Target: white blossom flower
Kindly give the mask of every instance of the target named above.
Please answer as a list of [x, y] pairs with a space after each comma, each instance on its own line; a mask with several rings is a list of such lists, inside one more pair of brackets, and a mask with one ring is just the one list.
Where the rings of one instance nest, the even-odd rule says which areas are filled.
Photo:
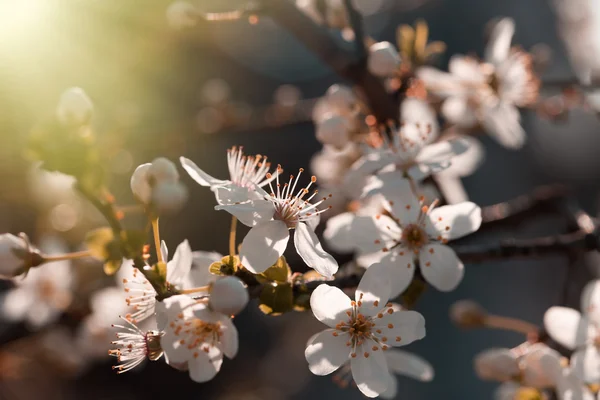
[[349, 143], [351, 134], [353, 128], [351, 119], [346, 116], [330, 112], [325, 114], [316, 126], [316, 139], [324, 145], [334, 146], [334, 148], [341, 149]]
[[112, 367], [120, 374], [128, 371], [139, 365], [147, 359], [154, 361], [160, 358], [163, 353], [160, 344], [161, 332], [153, 330], [145, 332], [141, 330], [134, 324], [127, 319], [123, 318], [125, 325], [113, 325], [112, 327], [120, 330], [116, 333], [117, 339], [110, 343], [118, 348], [109, 350], [109, 355], [117, 357], [119, 365]]
[[485, 62], [481, 62], [471, 57], [453, 56], [449, 64], [449, 73], [443, 73], [432, 68], [424, 67], [418, 70], [417, 74], [425, 83], [428, 90], [436, 95], [447, 98], [442, 106], [442, 112], [446, 119], [460, 127], [472, 127], [478, 123], [503, 146], [510, 148], [521, 148], [525, 141], [525, 133], [520, 124], [520, 115], [517, 107], [525, 107], [536, 103], [539, 87], [539, 81], [533, 72], [532, 57], [527, 53], [516, 48], [511, 48], [511, 41], [515, 29], [513, 20], [504, 17], [495, 25], [485, 52]]
[[512, 349], [489, 349], [478, 354], [474, 361], [476, 374], [482, 379], [502, 382], [517, 381], [523, 386], [541, 389], [554, 387], [562, 371], [561, 366], [561, 355], [556, 351], [543, 344], [532, 344], [526, 343], [524, 349], [519, 347]]
[[[290, 176], [289, 182], [280, 186], [278, 174], [275, 191], [270, 181], [271, 194], [260, 200], [254, 200], [239, 204], [215, 206], [215, 209], [228, 211], [251, 229], [244, 239], [240, 253], [240, 259], [243, 266], [254, 273], [261, 273], [274, 264], [286, 249], [290, 235], [289, 231], [294, 230], [294, 242], [296, 250], [307, 265], [326, 277], [330, 277], [337, 272], [338, 264], [332, 256], [324, 251], [314, 230], [319, 221], [319, 215], [328, 209], [319, 210], [317, 207], [327, 199], [323, 198], [313, 204], [309, 203], [317, 194], [317, 190], [305, 199], [312, 184], [316, 182], [316, 176], [312, 177], [310, 183], [304, 188], [300, 188], [294, 195], [302, 170], [301, 168], [297, 177]], [[278, 165], [279, 174], [282, 170]]]
[[237, 354], [238, 346], [238, 333], [230, 318], [224, 315], [210, 310], [204, 303], [196, 301], [187, 296], [179, 295], [170, 297], [160, 303], [167, 320], [164, 334], [161, 339], [161, 345], [169, 364], [176, 365], [187, 365], [191, 379], [197, 382], [205, 382], [210, 380], [217, 374], [221, 367], [224, 355], [229, 358], [233, 358]]
[[350, 360], [353, 379], [362, 393], [369, 397], [375, 397], [387, 391], [391, 380], [385, 353], [391, 346], [402, 346], [423, 338], [425, 334], [425, 321], [422, 315], [413, 311], [403, 311], [387, 303], [390, 291], [390, 283], [385, 266], [374, 264], [364, 275], [355, 293], [356, 302], [352, 300], [338, 288], [323, 284], [317, 287], [310, 297], [311, 308], [316, 318], [331, 328], [312, 336], [304, 353], [312, 373], [319, 375], [327, 375], [337, 370]]
[[27, 258], [30, 252], [29, 247], [25, 240], [21, 238], [8, 233], [0, 234], [0, 278], [11, 278], [23, 272], [27, 264]]
[[244, 155], [242, 147], [233, 147], [227, 151], [227, 160], [230, 176], [230, 180], [223, 180], [215, 178], [211, 176], [202, 170], [192, 161], [184, 157], [180, 157], [180, 161], [183, 167], [188, 173], [192, 179], [202, 186], [209, 187], [215, 193], [218, 204], [232, 204], [245, 201], [251, 199], [258, 199], [263, 197], [267, 193], [261, 188], [270, 183], [280, 173], [277, 171], [268, 178], [264, 178], [269, 171], [271, 164], [267, 161], [267, 157], [261, 155], [249, 156]]
[[334, 147], [336, 150], [343, 151], [345, 147], [352, 143], [352, 138], [355, 133], [359, 133], [361, 123], [359, 119], [360, 113], [360, 109], [358, 105], [358, 101], [351, 88], [343, 85], [334, 84], [330, 87], [322, 98], [318, 100], [313, 109], [312, 117], [316, 130], [316, 137], [322, 144]]
[[[118, 277], [122, 282], [125, 292], [127, 296], [125, 300], [128, 306], [133, 307], [133, 312], [127, 313], [126, 318], [134, 323], [137, 323], [155, 314], [156, 302], [156, 292], [148, 280], [142, 275], [138, 269], [133, 266], [133, 261], [125, 259], [119, 271]], [[176, 288], [183, 288], [184, 284], [188, 282], [188, 277], [192, 266], [193, 254], [187, 240], [184, 240], [177, 248], [173, 257], [167, 264], [167, 274], [166, 278], [168, 283]], [[163, 260], [168, 260], [168, 250], [164, 240], [161, 245], [161, 249]]]
[[587, 284], [581, 295], [581, 312], [570, 308], [554, 306], [549, 309], [544, 316], [544, 327], [552, 339], [574, 352], [571, 357], [571, 367], [574, 374], [586, 383], [600, 383], [600, 351], [598, 347], [600, 340], [600, 281], [596, 280]]
[[161, 157], [148, 163], [138, 166], [132, 175], [130, 182], [131, 190], [140, 202], [146, 205], [153, 206], [155, 210], [161, 212], [176, 211], [183, 205], [187, 198], [187, 189], [179, 181], [179, 174], [174, 163], [165, 158]]
[[91, 119], [94, 107], [92, 101], [85, 92], [85, 91], [77, 87], [73, 87], [62, 93], [56, 111], [57, 118], [63, 125], [83, 125], [89, 123]]
[[392, 297], [396, 297], [406, 289], [411, 282], [417, 265], [426, 281], [439, 290], [444, 291], [451, 291], [461, 282], [464, 272], [464, 266], [452, 248], [446, 245], [447, 242], [475, 232], [481, 224], [481, 210], [475, 203], [465, 202], [454, 205], [435, 207], [435, 202], [430, 206], [426, 206], [413, 194], [408, 181], [396, 181], [393, 191], [386, 188], [384, 205], [390, 215], [362, 216], [349, 213], [343, 213], [328, 220], [324, 236], [333, 249], [343, 252], [358, 251], [358, 264], [365, 267], [378, 261], [389, 268], [392, 284]]
[[[3, 297], [1, 307], [3, 316], [7, 319], [13, 321], [24, 321], [33, 329], [38, 329], [47, 324], [53, 323], [72, 302], [72, 291], [73, 275], [69, 261], [56, 261], [30, 269], [27, 275], [23, 277], [22, 281], [17, 282], [18, 286], [8, 291]], [[66, 253], [67, 249], [61, 241], [56, 238], [45, 237], [40, 244], [40, 249], [49, 254], [55, 253], [59, 254]]]
[[386, 185], [389, 180], [394, 181], [400, 178], [408, 177], [418, 183], [430, 175], [441, 171], [449, 167], [453, 158], [467, 151], [469, 146], [466, 140], [459, 138], [427, 145], [430, 139], [431, 129], [430, 125], [423, 125], [418, 124], [405, 124], [398, 128], [392, 128], [391, 140], [384, 131], [381, 135], [383, 142], [379, 148], [367, 148], [365, 156], [356, 161], [347, 175], [346, 180], [355, 181], [363, 177], [379, 172], [375, 178], [371, 180], [366, 192], [371, 195], [374, 189], [380, 188]]
[[380, 77], [391, 77], [393, 74], [399, 66], [401, 61], [400, 55], [394, 45], [386, 41], [373, 44], [369, 47], [368, 70], [373, 74]]

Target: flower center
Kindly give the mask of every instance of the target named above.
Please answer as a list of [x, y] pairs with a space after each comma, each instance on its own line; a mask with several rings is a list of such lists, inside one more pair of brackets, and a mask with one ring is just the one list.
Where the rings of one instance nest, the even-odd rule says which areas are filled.
[[40, 299], [48, 302], [52, 300], [55, 296], [57, 292], [56, 287], [52, 281], [45, 279], [43, 279], [38, 282], [38, 292]]
[[429, 239], [428, 236], [421, 226], [415, 224], [411, 224], [403, 228], [402, 234], [402, 241], [412, 250], [419, 250], [423, 246], [428, 243]]
[[[215, 346], [219, 343], [223, 334], [220, 323], [210, 323], [197, 318], [183, 320], [183, 314], [180, 314], [177, 320], [171, 323], [171, 328], [173, 328], [176, 336], [181, 335], [180, 344], [182, 345], [186, 345], [189, 350], [196, 349], [201, 349], [208, 353], [211, 346]], [[198, 357], [198, 353], [194, 353], [194, 357]]]

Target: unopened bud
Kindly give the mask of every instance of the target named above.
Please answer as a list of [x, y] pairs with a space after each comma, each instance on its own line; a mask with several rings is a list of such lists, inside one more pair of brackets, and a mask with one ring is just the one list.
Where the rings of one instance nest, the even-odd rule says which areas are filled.
[[175, 182], [162, 182], [154, 186], [152, 191], [151, 202], [154, 209], [158, 214], [173, 213], [181, 209], [187, 200], [188, 195], [186, 186], [177, 181]]
[[380, 77], [388, 77], [392, 76], [394, 72], [399, 65], [401, 61], [400, 55], [394, 46], [389, 42], [385, 41], [384, 42], [374, 43], [369, 49], [368, 69], [373, 74]]
[[210, 299], [210, 307], [215, 311], [228, 315], [235, 315], [244, 309], [249, 300], [249, 297], [247, 289], [244, 283], [237, 277], [230, 276], [218, 280], [212, 285]]
[[24, 239], [8, 233], [0, 235], [0, 277], [4, 278], [8, 278], [16, 276], [22, 273], [31, 263], [31, 254], [28, 243]]
[[198, 11], [193, 4], [183, 1], [176, 1], [167, 8], [166, 15], [167, 21], [170, 26], [175, 29], [182, 29], [194, 27], [198, 20]]
[[342, 148], [348, 143], [350, 136], [351, 123], [346, 117], [336, 114], [330, 113], [319, 123], [317, 124], [316, 131], [316, 138], [323, 144], [333, 146], [337, 148]]
[[350, 87], [338, 84], [333, 84], [335, 85], [330, 86], [325, 94], [325, 98], [328, 104], [334, 109], [341, 112], [347, 112], [352, 110], [356, 106], [357, 99], [354, 93]]
[[475, 302], [471, 300], [462, 300], [454, 303], [450, 308], [449, 314], [452, 321], [458, 326], [462, 328], [475, 328], [484, 326], [487, 313], [485, 309]]
[[148, 179], [148, 172], [152, 164], [150, 163], [146, 163], [138, 166], [132, 175], [130, 182], [131, 189], [134, 194], [142, 203], [147, 204], [150, 202], [152, 193], [152, 188]]
[[179, 180], [179, 174], [176, 165], [171, 161], [163, 157], [159, 157], [152, 161], [151, 166], [148, 171], [148, 175], [149, 179], [152, 179], [155, 183], [159, 183], [165, 181], [169, 181], [171, 182]]
[[58, 120], [65, 125], [84, 125], [90, 122], [93, 112], [93, 103], [86, 93], [81, 88], [75, 87], [67, 90], [61, 95], [56, 112]]

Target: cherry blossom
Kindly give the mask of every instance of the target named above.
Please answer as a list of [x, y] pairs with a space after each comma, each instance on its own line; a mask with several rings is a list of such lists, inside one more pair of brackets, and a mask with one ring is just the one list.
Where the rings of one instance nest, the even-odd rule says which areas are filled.
[[244, 155], [242, 147], [233, 147], [227, 151], [227, 162], [230, 176], [230, 180], [223, 180], [215, 178], [211, 176], [202, 170], [192, 161], [184, 157], [180, 157], [180, 161], [183, 167], [188, 173], [192, 179], [202, 186], [209, 187], [215, 194], [218, 204], [232, 204], [245, 201], [251, 199], [258, 199], [267, 194], [261, 188], [269, 183], [277, 177], [279, 171], [268, 175], [271, 177], [265, 178], [270, 169], [271, 164], [267, 161], [267, 157], [260, 155], [250, 156]]
[[160, 304], [166, 321], [165, 332], [160, 341], [168, 363], [176, 366], [187, 365], [191, 379], [197, 382], [205, 382], [211, 380], [220, 370], [224, 356], [232, 359], [237, 354], [238, 346], [238, 333], [230, 318], [222, 314], [212, 311], [203, 303], [183, 295], [178, 295], [167, 298]]
[[155, 211], [160, 213], [177, 211], [187, 199], [187, 190], [179, 181], [179, 174], [174, 163], [165, 158], [161, 157], [148, 163], [138, 166], [132, 175], [130, 182], [131, 189], [137, 199], [145, 205], [153, 207]]
[[574, 352], [571, 357], [571, 367], [574, 374], [586, 383], [600, 383], [600, 351], [598, 347], [600, 340], [600, 281], [596, 280], [587, 284], [581, 294], [581, 312], [570, 308], [556, 306], [551, 308], [544, 314], [544, 327], [552, 339]]
[[145, 332], [141, 330], [134, 324], [126, 319], [123, 319], [125, 325], [112, 325], [120, 330], [116, 334], [117, 340], [110, 342], [118, 348], [109, 351], [109, 355], [116, 357], [120, 365], [112, 367], [120, 374], [128, 371], [139, 365], [147, 359], [156, 360], [162, 356], [162, 350], [160, 346], [160, 340], [162, 333], [154, 330]]
[[[398, 306], [387, 303], [390, 292], [390, 282], [384, 265], [374, 264], [364, 275], [355, 293], [355, 301], [351, 300], [341, 289], [324, 284], [318, 286], [312, 294], [310, 302], [313, 315], [330, 328], [313, 336], [309, 341], [305, 353], [311, 372], [317, 375], [327, 375], [337, 370], [350, 360], [352, 376], [360, 391], [368, 397], [375, 397], [387, 391], [391, 384], [391, 380], [386, 353], [391, 346], [403, 346], [425, 337], [425, 321], [422, 315], [414, 311], [401, 311]], [[411, 370], [408, 365], [405, 370]]]
[[0, 277], [9, 278], [16, 276], [23, 272], [26, 265], [26, 259], [30, 252], [27, 242], [21, 238], [8, 233], [0, 234]]
[[286, 249], [290, 235], [289, 231], [294, 229], [294, 242], [296, 250], [307, 265], [326, 277], [330, 277], [337, 272], [338, 264], [332, 256], [324, 251], [314, 230], [319, 221], [319, 215], [328, 209], [319, 210], [317, 207], [327, 199], [323, 198], [312, 204], [310, 202], [317, 194], [317, 190], [308, 196], [310, 186], [316, 182], [316, 177], [312, 177], [308, 185], [304, 188], [299, 188], [295, 195], [296, 188], [303, 169], [301, 169], [296, 177], [290, 176], [289, 183], [279, 184], [279, 174], [276, 178], [276, 191], [270, 181], [271, 194], [262, 199], [249, 201], [238, 204], [216, 206], [215, 209], [228, 211], [251, 229], [242, 242], [240, 257], [242, 265], [254, 273], [261, 273], [274, 264]]
[[378, 261], [389, 268], [392, 284], [392, 298], [406, 290], [412, 280], [417, 264], [426, 281], [439, 290], [444, 291], [451, 291], [461, 282], [464, 272], [464, 266], [447, 242], [475, 232], [481, 224], [481, 210], [476, 204], [468, 202], [438, 207], [434, 203], [427, 207], [413, 194], [408, 181], [397, 181], [390, 193], [383, 193], [387, 201], [383, 204], [390, 215], [362, 216], [349, 213], [343, 213], [328, 220], [324, 236], [332, 248], [341, 252], [358, 251], [358, 264], [366, 267]]

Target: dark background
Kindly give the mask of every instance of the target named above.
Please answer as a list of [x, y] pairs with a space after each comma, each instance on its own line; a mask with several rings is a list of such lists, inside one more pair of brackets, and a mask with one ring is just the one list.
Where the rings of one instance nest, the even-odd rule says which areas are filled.
[[[43, 14], [31, 24], [23, 23], [0, 32], [0, 231], [40, 233], [39, 214], [26, 183], [27, 163], [23, 158], [24, 145], [29, 129], [52, 114], [61, 91], [71, 86], [83, 87], [97, 106], [93, 123], [111, 159], [106, 168], [114, 173], [111, 188], [124, 203], [133, 200], [127, 183], [133, 167], [161, 155], [176, 160], [181, 154], [193, 160], [202, 168], [218, 177], [226, 175], [225, 148], [242, 144], [247, 152], [264, 154], [290, 171], [307, 166], [311, 156], [319, 149], [310, 120], [276, 127], [256, 122], [210, 134], [203, 132], [205, 120], [197, 116], [207, 105], [201, 93], [206, 82], [217, 77], [228, 83], [231, 99], [243, 108], [262, 109], [272, 104], [275, 91], [283, 84], [293, 84], [306, 99], [321, 96], [330, 85], [341, 81], [283, 29], [264, 17], [255, 26], [242, 21], [204, 25], [181, 32], [169, 29], [164, 18], [169, 1], [95, 0], [48, 0]], [[187, 375], [158, 362], [119, 377], [110, 370], [109, 360], [71, 381], [56, 382], [36, 395], [24, 394], [18, 387], [37, 383], [25, 381], [0, 390], [5, 399], [132, 399], [184, 398], [251, 399], [362, 398], [356, 389], [339, 390], [328, 377], [311, 376], [303, 356], [306, 339], [323, 327], [307, 312], [267, 318], [251, 304], [235, 321], [240, 333], [240, 351], [235, 360], [226, 362], [216, 379], [203, 385], [193, 383]], [[496, 262], [467, 266], [465, 279], [456, 291], [448, 294], [428, 289], [415, 308], [427, 318], [427, 337], [407, 348], [431, 361], [437, 373], [432, 383], [424, 384], [401, 378], [398, 399], [489, 399], [495, 384], [482, 382], [473, 373], [472, 356], [489, 347], [514, 347], [524, 339], [518, 335], [499, 331], [459, 331], [447, 318], [448, 305], [461, 298], [475, 298], [491, 311], [541, 324], [544, 311], [559, 300], [567, 262], [560, 257], [535, 261]], [[512, 152], [483, 137], [487, 158], [479, 171], [464, 181], [472, 200], [483, 206], [509, 199], [544, 183], [559, 181], [571, 185], [589, 211], [595, 213], [600, 143], [596, 117], [577, 110], [566, 123], [543, 122], [530, 112], [523, 115], [529, 140], [524, 150]], [[416, 8], [407, 0], [388, 0], [388, 8], [367, 18], [367, 32], [376, 39], [394, 41], [396, 26], [423, 17], [430, 25], [430, 38], [448, 43], [444, 66], [452, 53], [482, 53], [484, 24], [494, 17], [509, 16], [516, 20], [517, 32], [514, 41], [527, 49], [540, 42], [552, 47], [554, 58], [543, 78], [546, 82], [572, 76], [555, 28], [554, 16], [546, 0], [431, 0]], [[161, 220], [163, 235], [171, 247], [188, 237], [193, 249], [226, 252], [229, 215], [213, 211], [214, 199], [210, 191], [195, 184], [187, 176], [183, 178], [190, 190], [190, 201], [178, 215]], [[487, 232], [470, 239], [476, 243], [505, 237], [527, 237], [558, 232], [565, 227], [556, 219], [535, 219], [510, 230]], [[13, 327], [1, 326], [0, 331], [13, 340]], [[209, 8], [226, 7], [216, 1], [199, 3]], [[74, 244], [78, 236], [73, 232], [65, 234]], [[0, 378], [0, 388], [10, 385]], [[0, 0], [1, 4], [22, 1]], [[577, 304], [577, 293], [570, 297]], [[576, 267], [585, 270], [583, 261]]]

